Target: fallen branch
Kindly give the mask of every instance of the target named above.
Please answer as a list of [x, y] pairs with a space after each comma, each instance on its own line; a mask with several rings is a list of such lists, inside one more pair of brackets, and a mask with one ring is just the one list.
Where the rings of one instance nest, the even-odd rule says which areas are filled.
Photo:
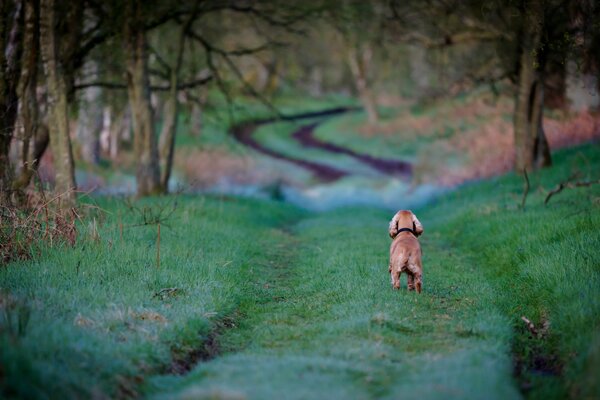
[[553, 196], [561, 192], [567, 188], [588, 187], [596, 184], [600, 184], [600, 179], [593, 181], [583, 181], [571, 182], [569, 178], [569, 180], [562, 182], [554, 189], [549, 192], [544, 201], [545, 206]]
[[529, 319], [522, 315], [521, 319], [526, 325], [527, 328], [532, 335], [537, 338], [542, 338], [547, 335], [550, 326], [550, 322], [546, 319], [543, 320], [542, 325], [538, 330], [533, 323]]

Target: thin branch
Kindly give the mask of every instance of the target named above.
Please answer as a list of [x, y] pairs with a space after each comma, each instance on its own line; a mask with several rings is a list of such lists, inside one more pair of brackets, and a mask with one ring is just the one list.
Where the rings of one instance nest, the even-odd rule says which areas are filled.
[[161, 66], [166, 70], [165, 76], [169, 76], [169, 75], [171, 71], [171, 67], [168, 62], [167, 63], [164, 59], [154, 47], [148, 44], [147, 46], [150, 52], [155, 55], [156, 59]]
[[[189, 82], [181, 83], [177, 85], [177, 91], [189, 89], [205, 85], [213, 79], [213, 75], [209, 75], [209, 76], [197, 79]], [[151, 90], [158, 91], [167, 91], [171, 89], [170, 85], [165, 86], [151, 86]]]
[[[92, 87], [100, 87], [110, 89], [122, 90], [127, 89], [127, 85], [123, 83], [113, 82], [108, 82], [100, 81], [98, 82], [90, 82], [78, 84], [74, 86], [74, 90], [79, 90]], [[198, 79], [183, 83], [177, 85], [177, 90], [179, 91], [193, 88], [204, 85], [211, 81], [214, 77], [212, 75], [204, 77]], [[170, 85], [160, 86], [156, 85], [150, 87], [151, 90], [156, 91], [166, 91], [170, 90], [171, 86]]]
[[584, 181], [572, 182], [568, 181], [562, 182], [554, 189], [549, 192], [544, 201], [544, 204], [547, 205], [547, 204], [553, 196], [561, 192], [567, 188], [588, 187], [593, 185], [600, 184], [600, 179], [593, 181]]
[[110, 89], [116, 89], [120, 90], [127, 89], [127, 85], [122, 83], [114, 82], [99, 81], [97, 82], [90, 82], [77, 84], [73, 86], [74, 90], [79, 90], [88, 88], [93, 87], [100, 87]]
[[221, 56], [226, 63], [234, 73], [242, 84], [250, 93], [254, 97], [263, 103], [268, 108], [275, 113], [278, 117], [282, 117], [282, 113], [270, 102], [263, 96], [249, 83], [245, 80], [242, 73], [231, 59], [229, 53], [223, 50], [213, 46], [203, 37], [195, 32], [191, 28], [187, 32], [188, 36], [200, 42], [208, 54], [213, 53], [213, 52]]
[[148, 71], [150, 75], [163, 79], [168, 80], [170, 76], [163, 71], [156, 69], [152, 68], [148, 68]]

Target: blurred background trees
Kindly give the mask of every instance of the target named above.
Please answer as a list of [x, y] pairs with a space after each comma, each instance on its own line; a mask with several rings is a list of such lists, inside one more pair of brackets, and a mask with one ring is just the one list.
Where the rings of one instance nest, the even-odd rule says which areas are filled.
[[508, 90], [514, 97], [513, 121], [516, 171], [524, 171], [552, 164], [543, 124], [543, 107], [566, 107], [566, 82], [570, 73], [600, 74], [600, 6], [596, 0], [501, 0], [488, 2], [448, 0], [359, 2], [353, 0], [302, 2], [264, 1], [124, 1], [2, 0], [0, 22], [0, 187], [2, 204], [20, 202], [50, 144], [54, 188], [70, 206], [76, 199], [75, 162], [97, 166], [103, 158], [114, 158], [131, 145], [138, 196], [167, 193], [172, 172], [180, 114], [190, 115], [195, 130], [200, 132], [203, 109], [254, 98], [272, 110], [272, 100], [282, 93], [319, 97], [326, 93], [355, 94], [366, 111], [369, 125], [379, 125], [381, 108], [389, 94], [421, 100], [433, 97], [451, 96], [479, 85], [490, 85], [496, 90]]

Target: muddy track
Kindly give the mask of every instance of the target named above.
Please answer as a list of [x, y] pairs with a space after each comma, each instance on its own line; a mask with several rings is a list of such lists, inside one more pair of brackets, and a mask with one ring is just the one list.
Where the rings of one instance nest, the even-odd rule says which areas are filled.
[[[304, 119], [332, 116], [356, 110], [358, 108], [348, 107], [337, 107], [320, 111], [303, 113], [286, 116], [261, 119], [239, 123], [231, 129], [232, 135], [241, 143], [259, 152], [274, 158], [287, 161], [309, 170], [322, 181], [332, 182], [350, 174], [340, 169], [316, 162], [294, 158], [269, 148], [257, 141], [253, 136], [257, 128], [262, 125], [279, 121], [298, 121]], [[413, 170], [409, 162], [383, 159], [360, 153], [319, 139], [314, 136], [314, 130], [319, 122], [302, 126], [291, 135], [304, 147], [318, 148], [332, 153], [348, 155], [372, 167], [380, 172], [390, 175], [410, 176]]]
[[318, 139], [314, 135], [314, 129], [318, 126], [318, 122], [300, 127], [297, 131], [292, 134], [294, 138], [305, 147], [309, 147], [322, 149], [332, 153], [348, 155], [364, 163], [385, 174], [392, 175], [400, 175], [408, 177], [412, 174], [412, 167], [410, 163], [403, 161], [384, 159], [365, 154], [359, 153], [347, 148]]
[[293, 163], [310, 171], [321, 180], [328, 182], [337, 180], [347, 175], [347, 172], [341, 170], [327, 165], [300, 159], [296, 159], [271, 149], [263, 145], [253, 138], [253, 134], [258, 126], [267, 122], [258, 122], [245, 123], [234, 127], [231, 131], [236, 139], [241, 143], [261, 153], [265, 154], [274, 158], [284, 160]]

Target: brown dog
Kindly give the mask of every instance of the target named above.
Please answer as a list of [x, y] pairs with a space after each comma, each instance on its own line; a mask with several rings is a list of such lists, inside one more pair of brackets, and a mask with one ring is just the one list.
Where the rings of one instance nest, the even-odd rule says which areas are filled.
[[424, 231], [422, 224], [410, 210], [401, 210], [396, 213], [390, 222], [389, 227], [389, 234], [393, 241], [390, 248], [390, 254], [389, 271], [391, 275], [392, 284], [394, 289], [400, 289], [400, 276], [402, 272], [406, 272], [408, 276], [408, 290], [412, 290], [416, 289], [418, 293], [421, 293], [422, 287], [422, 265], [421, 256], [422, 254], [419, 242], [417, 239]]

